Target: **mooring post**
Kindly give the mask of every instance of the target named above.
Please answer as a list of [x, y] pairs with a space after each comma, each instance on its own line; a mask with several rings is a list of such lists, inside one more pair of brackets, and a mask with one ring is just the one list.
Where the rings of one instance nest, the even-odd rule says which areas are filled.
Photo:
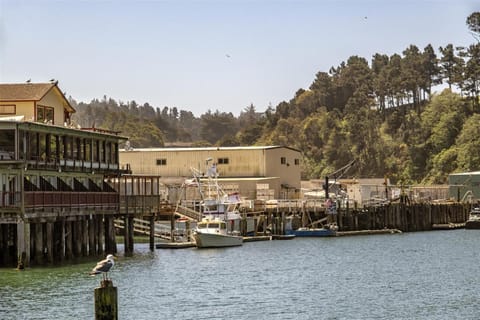
[[117, 288], [113, 286], [113, 282], [110, 280], [102, 280], [99, 287], [95, 288], [94, 292], [95, 312], [95, 320], [117, 320], [118, 318], [117, 290]]
[[149, 218], [150, 229], [149, 236], [149, 240], [150, 250], [153, 251], [154, 251], [155, 247], [155, 218], [152, 214]]

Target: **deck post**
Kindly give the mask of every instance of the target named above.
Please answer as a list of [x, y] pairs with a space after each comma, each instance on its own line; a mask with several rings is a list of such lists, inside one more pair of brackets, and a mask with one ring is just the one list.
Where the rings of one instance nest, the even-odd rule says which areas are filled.
[[99, 287], [94, 289], [95, 320], [117, 320], [118, 318], [117, 288], [113, 286], [113, 282], [110, 280], [102, 280]]

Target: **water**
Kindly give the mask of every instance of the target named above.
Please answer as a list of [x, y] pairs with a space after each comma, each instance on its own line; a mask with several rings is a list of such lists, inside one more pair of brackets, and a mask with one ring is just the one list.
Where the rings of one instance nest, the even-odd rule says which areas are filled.
[[[118, 289], [119, 319], [147, 319], [480, 319], [479, 305], [480, 285], [478, 281], [480, 230], [454, 230], [403, 234], [329, 238], [298, 238], [288, 241], [273, 241], [246, 243], [241, 247], [218, 249], [201, 249], [157, 250], [151, 254], [147, 245], [138, 244], [133, 258], [120, 257], [111, 276]], [[87, 275], [95, 262], [70, 267], [36, 268], [21, 272], [9, 269], [0, 269], [0, 319], [94, 319], [93, 291], [101, 279]]]

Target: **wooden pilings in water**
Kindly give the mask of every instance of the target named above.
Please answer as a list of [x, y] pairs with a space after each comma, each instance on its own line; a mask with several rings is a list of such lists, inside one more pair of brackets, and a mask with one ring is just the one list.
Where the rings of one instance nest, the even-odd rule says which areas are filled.
[[98, 215], [85, 215], [37, 219], [27, 222], [22, 221], [8, 224], [0, 224], [0, 267], [13, 266], [27, 267], [33, 265], [55, 264], [88, 256], [103, 256], [105, 252], [116, 254], [115, 228], [113, 222], [113, 215], [96, 214]]
[[[465, 223], [468, 219], [470, 208], [470, 204], [454, 203], [436, 204], [432, 203], [412, 204], [402, 203], [393, 203], [382, 206], [358, 208], [341, 207], [337, 206], [337, 214], [332, 217], [336, 223], [340, 231], [378, 230], [385, 229], [397, 229], [404, 232], [417, 231], [425, 231], [432, 230], [433, 226]], [[283, 211], [281, 207], [268, 210], [269, 224], [272, 228], [272, 234], [283, 234], [285, 226], [285, 214], [293, 214], [294, 218], [292, 221], [294, 229], [298, 227], [317, 227], [322, 225], [312, 226], [312, 223], [321, 221], [327, 216], [324, 210], [312, 209], [304, 207], [300, 210], [287, 210]]]
[[360, 210], [349, 210], [348, 212], [342, 211], [336, 217], [342, 221], [336, 221], [341, 230], [347, 231], [362, 230], [376, 230], [385, 228], [390, 229], [397, 229], [405, 232], [416, 231], [425, 231], [432, 230], [432, 226], [437, 224], [460, 223], [464, 223], [468, 218], [470, 205], [458, 203], [450, 204], [409, 204], [396, 203], [383, 206], [367, 208]]

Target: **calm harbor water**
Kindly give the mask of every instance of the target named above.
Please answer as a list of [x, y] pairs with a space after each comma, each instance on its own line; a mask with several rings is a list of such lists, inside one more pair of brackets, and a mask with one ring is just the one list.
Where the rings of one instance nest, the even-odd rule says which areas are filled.
[[[403, 234], [328, 238], [299, 238], [288, 241], [271, 241], [246, 243], [241, 247], [221, 249], [190, 249], [148, 251], [148, 244], [138, 244], [134, 257], [124, 258], [121, 254], [111, 275], [119, 295], [119, 319], [147, 319], [480, 319], [480, 285], [478, 274], [480, 266], [480, 230], [454, 230]], [[94, 319], [93, 292], [101, 278], [86, 275], [95, 262], [67, 267], [37, 268], [21, 272], [10, 269], [0, 269], [0, 319]]]

